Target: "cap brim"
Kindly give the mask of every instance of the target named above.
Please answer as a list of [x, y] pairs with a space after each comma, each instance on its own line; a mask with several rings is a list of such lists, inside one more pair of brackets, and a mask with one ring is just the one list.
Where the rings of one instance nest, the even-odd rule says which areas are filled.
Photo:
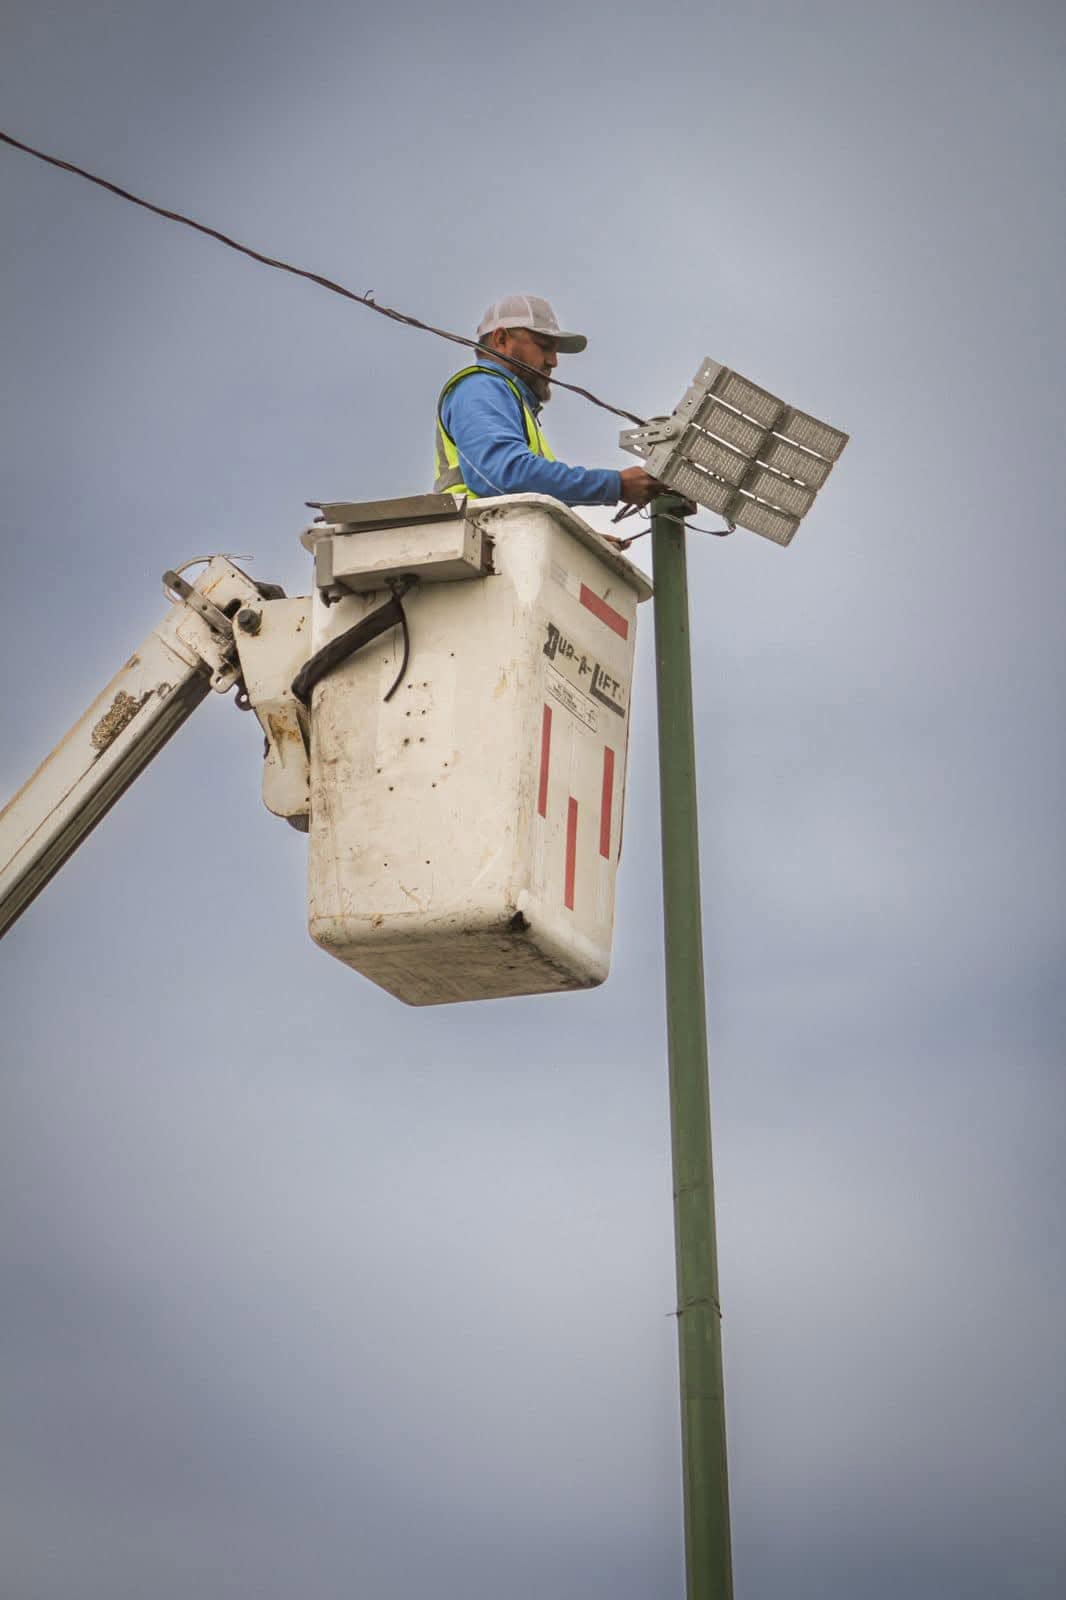
[[570, 354], [583, 352], [587, 346], [587, 336], [575, 333], [554, 335], [557, 348], [560, 353]]

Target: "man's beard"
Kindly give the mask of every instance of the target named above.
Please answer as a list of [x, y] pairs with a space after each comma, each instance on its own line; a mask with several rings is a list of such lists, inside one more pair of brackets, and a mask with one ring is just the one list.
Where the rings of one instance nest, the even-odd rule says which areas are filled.
[[551, 376], [546, 373], [526, 370], [526, 365], [516, 358], [512, 359], [501, 355], [496, 358], [524, 381], [542, 405], [546, 405], [551, 400]]

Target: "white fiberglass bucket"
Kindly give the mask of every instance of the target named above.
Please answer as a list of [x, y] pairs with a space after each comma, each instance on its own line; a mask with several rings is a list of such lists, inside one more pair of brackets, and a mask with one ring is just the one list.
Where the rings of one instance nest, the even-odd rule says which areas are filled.
[[[403, 645], [398, 627], [356, 655], [315, 687], [312, 708], [309, 928], [318, 945], [409, 1004], [421, 1005], [575, 989], [600, 984], [608, 973], [621, 834], [637, 604], [651, 593], [647, 580], [569, 509], [543, 496], [520, 496], [481, 501], [467, 508], [467, 521], [492, 540], [493, 573], [461, 581], [423, 582], [403, 599], [412, 635], [408, 673], [388, 703], [383, 698], [399, 671]], [[313, 651], [389, 599], [383, 590], [346, 596], [328, 607], [316, 593], [313, 615]]]

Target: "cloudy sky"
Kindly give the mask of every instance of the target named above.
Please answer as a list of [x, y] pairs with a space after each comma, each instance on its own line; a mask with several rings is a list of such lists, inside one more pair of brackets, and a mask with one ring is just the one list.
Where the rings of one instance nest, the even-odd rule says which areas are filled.
[[[1064, 1587], [1062, 810], [1063, 14], [1051, 1], [615, 5], [343, 4], [338, 0], [5, 0], [0, 13], [0, 125], [16, 136], [432, 321], [467, 331], [488, 301], [514, 288], [547, 294], [591, 342], [565, 372], [641, 415], [670, 409], [708, 354], [851, 432], [847, 455], [789, 551], [749, 536], [690, 540], [707, 959], [736, 1588], [742, 1600], [1045, 1600]], [[3, 942], [0, 1143], [0, 1593], [12, 1600], [411, 1600], [656, 1600], [683, 1594], [650, 615], [643, 616], [614, 972], [593, 994], [411, 1012], [313, 948], [304, 933], [303, 840], [260, 809], [257, 730], [213, 697]], [[449, 346], [265, 269], [10, 150], [0, 150], [3, 791], [15, 789], [163, 612], [163, 568], [218, 548], [254, 557], [254, 573], [305, 590], [304, 500], [413, 494], [429, 487], [433, 400], [457, 361]], [[560, 392], [545, 421], [558, 455], [591, 465], [621, 465], [614, 420]]]

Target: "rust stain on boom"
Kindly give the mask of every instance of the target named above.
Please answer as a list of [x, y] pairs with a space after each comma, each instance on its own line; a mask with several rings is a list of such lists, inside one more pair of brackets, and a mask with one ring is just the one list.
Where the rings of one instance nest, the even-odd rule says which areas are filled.
[[123, 691], [119, 691], [108, 710], [93, 727], [90, 737], [91, 746], [100, 754], [107, 749], [134, 718], [150, 696], [147, 692], [138, 699]]

